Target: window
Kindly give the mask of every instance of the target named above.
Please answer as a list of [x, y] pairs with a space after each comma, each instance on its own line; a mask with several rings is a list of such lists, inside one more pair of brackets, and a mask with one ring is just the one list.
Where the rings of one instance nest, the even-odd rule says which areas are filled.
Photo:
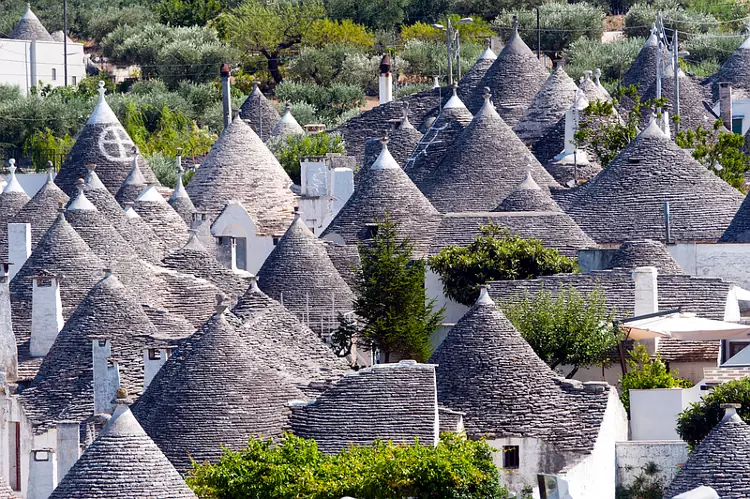
[[77, 85], [77, 77], [72, 75], [71, 80], [73, 86]]
[[235, 240], [236, 244], [235, 253], [235, 262], [237, 269], [243, 270], [247, 270], [247, 239], [243, 237], [237, 237]]
[[279, 236], [273, 236], [272, 241], [273, 241], [273, 245], [276, 246], [279, 244], [280, 238]]
[[57, 72], [56, 68], [52, 68], [51, 77], [52, 81], [55, 81], [57, 78]]
[[732, 132], [736, 134], [742, 134], [743, 126], [743, 120], [744, 116], [740, 116], [736, 117], [732, 117]]
[[8, 427], [9, 431], [9, 484], [13, 491], [21, 491], [21, 431], [19, 422], [10, 422]]
[[503, 467], [506, 469], [518, 469], [520, 466], [520, 455], [519, 446], [503, 446]]
[[376, 223], [365, 223], [365, 227], [367, 232], [367, 239], [371, 239], [376, 237], [378, 233], [378, 224]]

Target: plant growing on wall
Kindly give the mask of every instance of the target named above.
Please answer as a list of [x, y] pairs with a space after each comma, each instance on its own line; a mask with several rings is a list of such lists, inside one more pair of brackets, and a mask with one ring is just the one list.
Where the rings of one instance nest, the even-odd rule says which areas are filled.
[[561, 255], [556, 249], [545, 248], [540, 240], [532, 238], [526, 239], [514, 234], [496, 224], [481, 226], [481, 234], [468, 246], [447, 246], [429, 260], [429, 267], [440, 275], [444, 293], [452, 299], [470, 307], [477, 299], [481, 285], [494, 280], [529, 279], [551, 274], [578, 272], [578, 267], [574, 259]]
[[677, 431], [680, 436], [691, 448], [695, 448], [722, 419], [725, 411], [720, 406], [725, 403], [738, 403], [742, 405], [737, 412], [744, 421], [750, 421], [750, 378], [746, 377], [740, 379], [727, 382], [716, 387], [703, 398], [700, 402], [691, 404], [691, 406], [680, 414], [677, 423]]
[[616, 490], [616, 499], [662, 499], [664, 484], [659, 474], [661, 470], [655, 462], [647, 462], [641, 469], [640, 474], [635, 477], [632, 483], [628, 486], [618, 486]]
[[678, 377], [677, 371], [669, 371], [659, 354], [652, 357], [643, 345], [638, 344], [629, 352], [628, 367], [628, 372], [620, 377], [621, 388], [619, 397], [629, 414], [630, 404], [629, 389], [674, 388], [688, 388], [692, 386], [691, 381]]
[[513, 496], [499, 482], [499, 476], [492, 460], [492, 450], [484, 441], [473, 441], [459, 435], [441, 434], [438, 446], [403, 445], [381, 442], [366, 446], [352, 447], [333, 455], [326, 455], [318, 450], [316, 442], [286, 434], [281, 442], [251, 438], [246, 449], [239, 451], [226, 450], [217, 464], [196, 464], [187, 481], [199, 497], [221, 499], [272, 498], [281, 499], [337, 499], [348, 496], [364, 499], [400, 499], [405, 497], [455, 499], [509, 499]]
[[603, 291], [598, 286], [588, 294], [582, 294], [573, 287], [564, 288], [556, 297], [548, 291], [542, 290], [533, 297], [527, 295], [509, 301], [502, 305], [503, 312], [539, 356], [543, 360], [553, 369], [563, 365], [572, 367], [565, 377], [570, 378], [581, 368], [607, 364], [621, 336], [612, 324], [614, 317], [614, 310], [608, 309]]

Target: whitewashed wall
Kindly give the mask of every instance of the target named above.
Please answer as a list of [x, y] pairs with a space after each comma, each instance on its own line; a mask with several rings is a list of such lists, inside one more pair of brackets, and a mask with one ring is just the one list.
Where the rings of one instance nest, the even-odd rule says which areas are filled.
[[685, 271], [691, 275], [703, 277], [718, 277], [735, 283], [745, 289], [750, 289], [750, 266], [747, 262], [750, 258], [750, 243], [697, 244], [693, 243], [682, 243], [668, 246], [669, 252]]
[[[45, 85], [50, 85], [55, 87], [64, 85], [64, 44], [60, 42], [37, 41], [33, 42], [23, 40], [1, 39], [0, 44], [0, 83], [18, 86], [24, 95], [28, 93], [31, 86], [37, 86], [40, 81]], [[67, 50], [69, 85], [80, 82], [86, 75], [84, 57], [84, 49], [82, 44], [68, 42]]]
[[643, 466], [650, 462], [655, 463], [659, 468], [658, 478], [662, 479], [665, 486], [672, 482], [677, 472], [678, 467], [686, 462], [688, 458], [688, 448], [686, 443], [682, 441], [621, 441], [616, 444], [617, 470], [617, 485], [630, 486], [634, 479], [641, 474]]

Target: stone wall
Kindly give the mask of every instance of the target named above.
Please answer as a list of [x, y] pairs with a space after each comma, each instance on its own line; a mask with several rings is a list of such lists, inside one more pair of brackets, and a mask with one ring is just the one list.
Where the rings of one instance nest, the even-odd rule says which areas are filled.
[[651, 461], [659, 467], [660, 471], [657, 476], [662, 479], [665, 486], [669, 484], [676, 474], [678, 466], [684, 464], [688, 458], [688, 451], [687, 444], [680, 440], [674, 441], [624, 441], [616, 443], [617, 471], [617, 485], [629, 486], [637, 476], [641, 474], [642, 467]]

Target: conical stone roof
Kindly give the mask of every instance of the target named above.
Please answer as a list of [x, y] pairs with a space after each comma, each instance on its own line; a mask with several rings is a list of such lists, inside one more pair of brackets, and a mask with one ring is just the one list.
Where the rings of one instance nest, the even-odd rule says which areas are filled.
[[445, 155], [449, 151], [460, 134], [472, 119], [472, 115], [456, 94], [456, 88], [454, 88], [452, 97], [446, 102], [437, 118], [421, 139], [411, 154], [405, 165], [404, 169], [414, 183], [418, 184], [431, 177], [435, 169]]
[[558, 123], [575, 101], [578, 88], [573, 80], [567, 75], [562, 65], [558, 65], [536, 95], [518, 123], [512, 129], [524, 143], [533, 151], [539, 141], [543, 140], [548, 131]]
[[195, 334], [184, 342], [170, 357], [133, 408], [134, 414], [145, 430], [179, 471], [184, 473], [191, 468], [191, 460], [216, 462], [223, 453], [222, 445], [234, 450], [244, 449], [250, 436], [280, 437], [289, 424], [288, 401], [303, 398], [303, 394], [278, 374], [275, 368], [269, 367], [258, 361], [239, 331], [238, 318], [218, 312]]
[[242, 105], [239, 112], [239, 117], [247, 123], [253, 130], [264, 141], [271, 137], [271, 133], [275, 126], [281, 118], [275, 107], [264, 95], [261, 91], [257, 82], [255, 82], [251, 93]]
[[144, 499], [158, 498], [163, 499], [196, 499], [195, 495], [174, 467], [145, 432], [133, 415], [124, 400], [118, 400], [118, 405], [113, 415], [98, 437], [86, 450], [57, 486], [49, 499], [113, 499], [117, 498]]
[[354, 295], [333, 264], [326, 250], [326, 243], [315, 236], [305, 224], [298, 214], [295, 220], [262, 265], [257, 275], [258, 285], [262, 291], [272, 298], [279, 301], [303, 321], [315, 328], [323, 322], [330, 324], [334, 323], [338, 315], [352, 312]]
[[64, 277], [60, 283], [60, 292], [63, 311], [63, 317], [67, 318], [75, 309], [91, 288], [101, 278], [101, 271], [106, 265], [86, 244], [81, 237], [65, 219], [61, 213], [38, 244], [36, 249], [14, 277], [10, 284], [14, 329], [19, 349], [19, 361], [29, 359], [29, 342], [31, 329], [32, 277], [42, 271], [47, 271], [55, 275]]
[[[424, 135], [411, 125], [406, 114], [405, 114], [401, 122], [388, 134], [389, 142], [389, 150], [396, 161], [402, 168], [406, 165], [409, 158]], [[366, 172], [377, 158], [382, 150], [382, 145], [379, 138], [370, 138], [365, 142], [364, 162], [361, 172]]]
[[534, 180], [530, 172], [526, 176], [523, 180], [502, 202], [494, 211], [503, 212], [562, 212], [561, 208], [557, 204], [552, 198], [548, 190], [540, 187]]
[[[109, 191], [115, 195], [131, 170], [134, 153], [134, 143], [106, 101], [104, 95], [105, 91], [103, 82], [99, 82], [99, 101], [80, 134], [62, 166], [56, 180], [57, 185], [70, 196], [75, 195], [75, 184], [78, 179], [86, 177], [88, 164], [95, 164], [98, 176]], [[158, 185], [158, 180], [144, 160], [138, 155], [139, 167], [147, 182]]]
[[544, 186], [558, 185], [496, 111], [486, 93], [485, 104], [440, 163], [432, 176], [417, 185], [437, 209], [442, 213], [493, 210], [510, 194], [529, 172]]
[[276, 366], [279, 374], [307, 394], [313, 396], [326, 389], [325, 382], [338, 378], [351, 370], [345, 359], [336, 356], [330, 347], [323, 342], [318, 335], [302, 322], [284, 306], [261, 291], [254, 282], [239, 300], [233, 311], [242, 321], [241, 333], [251, 348], [265, 364]]
[[0, 223], [0, 262], [6, 262], [8, 258], [8, 222], [30, 199], [19, 183], [15, 176], [15, 160], [11, 160], [10, 165], [10, 175], [6, 186], [0, 194], [0, 218], [3, 222]]
[[[657, 60], [660, 52], [658, 39], [654, 27], [652, 31], [630, 68], [625, 73], [622, 78], [621, 85], [624, 86], [637, 85], [639, 93], [644, 91], [656, 80], [657, 66]], [[661, 55], [665, 61], [669, 58], [669, 54], [662, 45], [661, 51]]]
[[592, 71], [588, 70], [579, 82], [578, 86], [583, 92], [586, 98], [589, 102], [600, 101], [611, 101], [611, 96], [603, 91], [592, 78]]
[[363, 177], [352, 195], [323, 233], [323, 237], [339, 243], [354, 244], [371, 238], [371, 229], [367, 225], [385, 220], [386, 212], [389, 219], [398, 225], [398, 231], [402, 237], [407, 237], [414, 246], [416, 258], [429, 252], [429, 244], [440, 222], [441, 216], [400, 167], [390, 153], [386, 145], [368, 173]]
[[497, 58], [487, 42], [484, 52], [479, 57], [471, 68], [462, 77], [458, 84], [459, 90], [459, 96], [463, 99], [470, 99], [471, 95], [479, 88], [482, 80], [489, 69]]
[[549, 76], [548, 72], [521, 38], [515, 28], [510, 39], [487, 72], [481, 82], [477, 87], [468, 103], [469, 109], [476, 113], [483, 105], [483, 88], [488, 86], [494, 97], [494, 104], [498, 113], [509, 126], [513, 127], [522, 118], [523, 114], [532, 102], [535, 96], [541, 89]]
[[132, 165], [128, 175], [115, 194], [116, 201], [123, 207], [128, 203], [134, 203], [138, 197], [148, 186], [148, 184], [140, 169], [137, 157], [134, 157], [132, 161]]
[[436, 364], [438, 401], [447, 407], [465, 412], [464, 422], [467, 435], [471, 438], [487, 436], [491, 439], [511, 436], [537, 438], [554, 444], [559, 451], [564, 450], [582, 452], [593, 448], [607, 403], [609, 387], [598, 385], [602, 391], [588, 399], [580, 389], [577, 395], [571, 394], [561, 380], [535, 353], [483, 289], [478, 300], [450, 331], [428, 362]]
[[750, 461], [747, 457], [750, 453], [750, 427], [736, 413], [736, 407], [728, 408], [723, 420], [707, 435], [690, 455], [687, 462], [681, 468], [673, 480], [666, 488], [664, 497], [672, 497], [701, 486], [711, 487], [723, 499], [743, 499], [750, 496]]
[[166, 250], [165, 244], [143, 220], [131, 209], [133, 216], [128, 216], [112, 195], [101, 182], [93, 169], [91, 169], [86, 179], [85, 190], [86, 196], [96, 208], [100, 212], [105, 216], [110, 223], [137, 253], [139, 257], [151, 263], [156, 263], [160, 261]]
[[720, 242], [724, 242], [728, 243], [732, 242], [741, 243], [750, 242], [750, 199], [746, 195], [743, 201], [720, 240]]
[[278, 139], [283, 139], [290, 136], [301, 135], [305, 135], [305, 131], [299, 124], [292, 114], [291, 111], [291, 107], [287, 104], [284, 115], [280, 118], [271, 131], [271, 137]]
[[750, 37], [742, 43], [724, 63], [720, 68], [717, 73], [707, 80], [712, 84], [713, 95], [716, 100], [718, 97], [718, 83], [723, 82], [730, 83], [733, 88], [741, 88], [746, 90], [750, 90]]
[[178, 173], [178, 177], [177, 184], [170, 197], [168, 203], [182, 218], [188, 227], [192, 222], [192, 217], [196, 210], [183, 184], [183, 171], [180, 166]]
[[166, 255], [163, 260], [163, 265], [167, 268], [208, 280], [224, 292], [234, 298], [238, 298], [246, 291], [252, 280], [247, 273], [243, 275], [234, 272], [230, 269], [221, 265], [206, 249], [197, 239], [195, 232], [191, 232], [187, 244], [183, 247]]
[[223, 132], [206, 157], [186, 188], [194, 204], [198, 209], [208, 212], [214, 220], [230, 200], [239, 200], [259, 227], [259, 232], [266, 234], [281, 234], [289, 225], [296, 200], [291, 190], [292, 181], [274, 156], [253, 130], [242, 119], [235, 119]]
[[134, 209], [143, 220], [147, 222], [156, 234], [165, 242], [168, 249], [177, 249], [185, 245], [188, 239], [188, 228], [184, 221], [180, 216], [167, 202], [161, 194], [157, 191], [155, 187], [150, 186], [137, 198], [134, 204]]
[[88, 293], [67, 321], [41, 365], [32, 385], [23, 392], [22, 398], [26, 412], [35, 426], [51, 424], [62, 419], [67, 419], [83, 421], [94, 413], [93, 365], [92, 360], [92, 341], [96, 339], [111, 341], [112, 357], [118, 359], [120, 382], [130, 393], [139, 394], [143, 391], [143, 350], [155, 346], [159, 333], [144, 312], [133, 296], [113, 274], [107, 274]]
[[27, 3], [26, 11], [19, 22], [16, 25], [8, 38], [19, 40], [36, 41], [44, 41], [51, 42], [55, 41], [31, 9], [30, 4]]
[[610, 268], [619, 268], [633, 269], [644, 266], [652, 266], [657, 268], [659, 275], [669, 275], [686, 274], [683, 270], [670, 254], [662, 242], [647, 239], [638, 241], [628, 241], [622, 244], [618, 250], [614, 253], [607, 267]]
[[552, 194], [564, 210], [571, 215], [584, 231], [600, 244], [616, 244], [631, 240], [650, 239], [664, 242], [664, 201], [670, 202], [670, 227], [672, 240], [683, 242], [714, 242], [721, 238], [743, 200], [742, 194], [693, 159], [689, 151], [679, 148], [664, 134], [654, 120], [598, 175], [586, 183], [567, 192]]
[[50, 171], [47, 181], [37, 193], [12, 217], [8, 221], [8, 223], [29, 223], [31, 226], [31, 235], [32, 249], [34, 249], [47, 230], [56, 219], [58, 211], [61, 206], [69, 201], [69, 197], [56, 186]]

